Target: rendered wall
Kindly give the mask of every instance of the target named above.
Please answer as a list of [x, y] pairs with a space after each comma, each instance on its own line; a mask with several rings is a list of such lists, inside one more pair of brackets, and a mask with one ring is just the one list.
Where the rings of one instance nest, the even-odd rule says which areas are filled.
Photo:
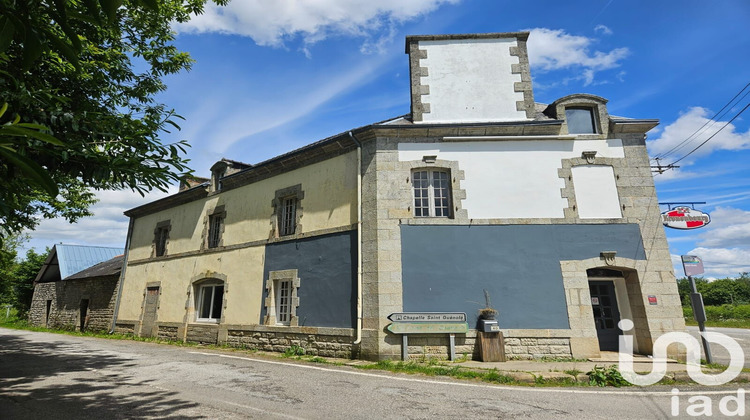
[[[297, 294], [300, 303], [297, 312], [300, 326], [354, 328], [356, 319], [357, 231], [339, 233], [266, 246], [264, 278], [268, 280], [270, 271], [297, 269], [300, 285]], [[265, 306], [261, 311], [259, 322], [262, 323], [266, 313]], [[266, 288], [262, 287], [255, 291], [266, 297]]]
[[347, 227], [356, 223], [356, 197], [357, 191], [356, 168], [356, 153], [350, 153], [333, 158], [254, 183], [209, 196], [205, 199], [185, 204], [136, 219], [134, 226], [129, 261], [151, 258], [156, 223], [166, 220], [172, 221], [167, 250], [169, 256], [199, 250], [202, 242], [208, 213], [218, 206], [225, 205], [226, 215], [223, 242], [225, 246], [268, 240], [272, 228], [271, 221], [273, 213], [272, 201], [277, 190], [300, 184], [305, 195], [301, 203], [303, 214], [301, 221], [302, 233], [313, 233], [317, 231], [340, 227]]
[[[421, 161], [424, 155], [435, 155], [439, 160], [456, 161], [465, 175], [460, 187], [466, 191], [466, 198], [461, 204], [470, 219], [516, 218], [565, 218], [564, 209], [569, 206], [568, 200], [559, 193], [566, 183], [557, 171], [562, 167], [561, 159], [580, 158], [583, 151], [597, 151], [597, 158], [624, 158], [623, 142], [618, 139], [601, 140], [546, 140], [416, 143], [398, 143], [399, 161]], [[616, 198], [616, 188], [613, 192]]]
[[521, 225], [499, 226], [423, 226], [401, 225], [402, 257], [403, 306], [405, 311], [454, 311], [467, 313], [470, 326], [475, 326], [478, 309], [484, 307], [483, 289], [488, 291], [494, 308], [499, 311], [498, 322], [503, 329], [569, 329], [566, 298], [560, 261], [584, 259], [598, 257], [601, 250], [611, 250], [635, 260], [644, 260], [645, 256], [638, 225], [632, 224], [612, 225]]
[[[217, 337], [217, 327], [195, 322], [195, 293], [194, 282], [213, 277], [224, 282], [224, 307], [219, 325], [257, 325], [263, 305], [264, 265], [266, 246], [288, 243], [293, 247], [297, 240], [273, 237], [273, 201], [277, 190], [300, 184], [305, 196], [299, 204], [301, 216], [297, 233], [310, 237], [351, 230], [357, 219], [356, 153], [349, 153], [237, 188], [210, 195], [204, 199], [138, 218], [134, 222], [133, 234], [118, 318], [121, 324], [133, 325], [136, 334], [143, 316], [144, 293], [147, 286], [160, 286], [156, 324], [161, 334], [176, 335], [178, 339], [196, 334]], [[217, 206], [223, 206], [226, 213], [222, 244], [219, 248], [209, 249], [202, 248], [208, 216]], [[171, 220], [171, 226], [166, 257], [151, 258], [156, 224], [164, 220]], [[350, 305], [346, 305], [347, 326], [351, 327]], [[199, 329], [186, 327], [204, 325], [205, 335]], [[349, 249], [345, 254], [349, 265], [351, 254]], [[347, 270], [349, 281], [352, 272]], [[309, 289], [314, 283], [307, 283]]]
[[510, 49], [518, 45], [515, 38], [497, 38], [491, 39], [441, 40], [419, 42], [419, 49], [425, 51], [427, 57], [419, 61], [420, 67], [427, 69], [427, 74], [421, 77], [421, 86], [429, 86], [429, 93], [422, 95], [422, 102], [430, 104], [429, 113], [423, 113], [423, 122], [438, 123], [526, 120], [526, 113], [517, 109], [516, 102], [524, 100], [523, 93], [515, 91], [514, 84], [521, 81], [521, 75], [512, 73], [512, 64], [519, 64], [519, 58], [510, 54]]

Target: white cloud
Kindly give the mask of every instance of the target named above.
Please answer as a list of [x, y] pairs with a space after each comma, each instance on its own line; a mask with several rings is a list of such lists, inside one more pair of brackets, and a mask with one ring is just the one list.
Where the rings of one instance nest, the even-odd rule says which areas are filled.
[[99, 246], [124, 247], [128, 225], [128, 218], [123, 215], [124, 211], [159, 199], [177, 192], [177, 187], [172, 187], [168, 194], [158, 191], [148, 194], [144, 197], [133, 191], [99, 191], [95, 194], [100, 201], [91, 208], [95, 216], [79, 219], [78, 223], [72, 224], [61, 218], [43, 220], [33, 232], [29, 232], [32, 237], [31, 241], [23, 246], [27, 249], [34, 248], [40, 251], [46, 247], [58, 243]]
[[598, 24], [594, 29], [595, 32], [600, 32], [605, 35], [612, 35], [613, 33], [613, 31], [608, 27], [602, 24]]
[[593, 83], [596, 72], [619, 67], [621, 61], [631, 53], [628, 48], [617, 48], [608, 52], [596, 51], [591, 52], [591, 46], [596, 40], [587, 37], [571, 35], [562, 30], [557, 30], [545, 28], [528, 29], [531, 33], [528, 42], [529, 63], [537, 69], [544, 71], [579, 68], [582, 73], [580, 77], [586, 86]]
[[[729, 207], [717, 207], [711, 214], [712, 221], [699, 236], [698, 245], [704, 247], [746, 247], [750, 246], [750, 211]], [[746, 262], [750, 265], [750, 259]]]
[[258, 45], [282, 47], [285, 40], [301, 36], [306, 44], [311, 44], [322, 40], [332, 35], [342, 34], [369, 37], [381, 29], [422, 16], [447, 3], [456, 3], [460, 0], [381, 0], [377, 1], [363, 0], [290, 0], [278, 1], [256, 0], [231, 1], [226, 7], [219, 7], [211, 3], [207, 4], [204, 14], [195, 17], [188, 22], [175, 26], [179, 31], [200, 33], [205, 32], [214, 32], [239, 35], [251, 37]]
[[[716, 132], [727, 123], [721, 121], [709, 123], [709, 110], [701, 107], [692, 107], [686, 112], [679, 116], [677, 120], [663, 129], [659, 138], [646, 142], [651, 156], [656, 156], [668, 153], [674, 147], [678, 147], [668, 155], [665, 164], [678, 159], [688, 153]], [[736, 126], [730, 124], [699, 149], [679, 164], [688, 165], [701, 156], [705, 156], [717, 150], [738, 150], [750, 148], [750, 130], [743, 132], [736, 132]], [[682, 146], [678, 146], [681, 142], [690, 137], [692, 138]], [[692, 137], [696, 130], [700, 130], [696, 135]]]

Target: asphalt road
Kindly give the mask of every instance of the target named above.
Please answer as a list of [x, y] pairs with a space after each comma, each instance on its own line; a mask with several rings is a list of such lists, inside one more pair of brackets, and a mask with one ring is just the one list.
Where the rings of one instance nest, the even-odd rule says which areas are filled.
[[[369, 419], [391, 418], [428, 419], [438, 418], [623, 419], [672, 418], [672, 387], [629, 388], [619, 389], [506, 387], [473, 382], [463, 382], [412, 375], [401, 375], [326, 365], [301, 364], [277, 358], [268, 358], [240, 353], [210, 351], [194, 347], [183, 347], [0, 329], [0, 419], [147, 418], [191, 418], [228, 419], [240, 418]], [[714, 417], [719, 417], [719, 399], [737, 392], [737, 385], [711, 389], [680, 386], [677, 401], [678, 417], [685, 418], [689, 397], [704, 394], [712, 401]]]
[[[724, 334], [735, 340], [740, 346], [743, 349], [744, 355], [745, 368], [750, 368], [750, 329], [726, 328], [707, 327], [705, 331], [712, 332], [716, 332]], [[713, 346], [709, 343], [714, 363], [728, 365], [730, 358], [728, 351], [721, 346], [714, 344]], [[699, 339], [699, 327], [688, 326], [687, 331], [692, 335]], [[702, 351], [702, 358], [705, 359], [705, 355]]]

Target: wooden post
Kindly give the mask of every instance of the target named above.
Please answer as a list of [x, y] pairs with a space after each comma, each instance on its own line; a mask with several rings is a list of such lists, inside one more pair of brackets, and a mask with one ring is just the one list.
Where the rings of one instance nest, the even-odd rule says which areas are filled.
[[504, 340], [502, 332], [487, 332], [477, 331], [477, 338], [479, 342], [480, 358], [482, 362], [502, 362], [506, 361], [504, 347]]

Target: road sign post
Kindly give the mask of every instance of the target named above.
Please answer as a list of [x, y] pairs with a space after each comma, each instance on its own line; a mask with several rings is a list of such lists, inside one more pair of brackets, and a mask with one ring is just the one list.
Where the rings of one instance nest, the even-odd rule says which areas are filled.
[[712, 362], [712, 355], [710, 350], [710, 346], [703, 334], [705, 330], [705, 322], [706, 320], [705, 309], [701, 294], [697, 292], [697, 288], [694, 280], [692, 276], [703, 274], [704, 270], [702, 260], [696, 256], [683, 255], [681, 257], [684, 271], [687, 276], [690, 283], [692, 292], [690, 295], [694, 317], [698, 324], [707, 364]]
[[464, 334], [468, 332], [468, 326], [465, 313], [437, 312], [404, 312], [390, 314], [387, 318], [393, 322], [385, 328], [392, 333], [402, 335], [402, 360], [408, 360], [408, 334], [449, 334], [449, 358], [451, 361], [455, 360], [455, 334], [458, 333]]

